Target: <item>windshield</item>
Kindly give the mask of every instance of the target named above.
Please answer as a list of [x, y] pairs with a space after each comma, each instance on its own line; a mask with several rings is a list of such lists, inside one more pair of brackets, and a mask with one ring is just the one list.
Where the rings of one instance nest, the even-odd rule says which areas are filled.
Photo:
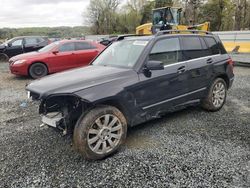
[[55, 47], [59, 45], [59, 42], [55, 42], [53, 43], [52, 43], [40, 49], [38, 52], [49, 52], [50, 51]]
[[153, 11], [153, 24], [155, 25], [159, 24], [161, 25], [169, 23], [172, 24], [178, 24], [178, 9], [174, 8], [166, 8], [162, 9], [158, 9]]
[[144, 40], [123, 40], [125, 41], [116, 42], [114, 43], [110, 46], [102, 53], [100, 55], [93, 63], [93, 65], [110, 66], [120, 67], [129, 68], [133, 67], [137, 61], [139, 57], [146, 45], [147, 45], [148, 41]]

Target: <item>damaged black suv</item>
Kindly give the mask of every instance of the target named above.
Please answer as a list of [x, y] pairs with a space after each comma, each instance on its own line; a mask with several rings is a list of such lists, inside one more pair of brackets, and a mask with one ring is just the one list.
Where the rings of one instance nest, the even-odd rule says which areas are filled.
[[127, 37], [122, 40], [114, 43], [104, 50], [89, 66], [68, 71], [49, 76], [33, 82], [27, 86], [28, 93], [33, 99], [41, 101], [39, 112], [42, 116], [42, 123], [62, 130], [64, 134], [72, 132], [74, 146], [86, 159], [101, 159], [115, 152], [125, 140], [128, 126], [133, 126], [158, 117], [167, 112], [176, 110], [190, 105], [199, 104], [208, 111], [216, 111], [222, 108], [226, 99], [227, 91], [231, 86], [234, 79], [233, 68], [233, 63], [218, 37], [208, 32], [188, 31], [183, 32], [175, 31], [162, 31], [153, 36]]

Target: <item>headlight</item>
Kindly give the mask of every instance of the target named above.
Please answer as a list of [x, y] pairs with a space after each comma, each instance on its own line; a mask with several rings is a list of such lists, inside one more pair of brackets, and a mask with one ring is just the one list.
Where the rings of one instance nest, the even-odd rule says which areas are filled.
[[13, 63], [14, 65], [21, 64], [27, 61], [25, 60], [18, 60]]

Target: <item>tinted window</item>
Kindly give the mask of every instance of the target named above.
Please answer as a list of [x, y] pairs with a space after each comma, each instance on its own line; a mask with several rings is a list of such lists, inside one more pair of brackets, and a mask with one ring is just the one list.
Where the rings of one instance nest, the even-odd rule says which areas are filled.
[[67, 43], [62, 45], [61, 45], [59, 49], [60, 52], [74, 51], [75, 49], [74, 43]]
[[25, 38], [25, 44], [28, 45], [33, 45], [38, 43], [37, 38]]
[[75, 44], [76, 50], [83, 50], [94, 49], [95, 47], [90, 44], [86, 42], [76, 42]]
[[167, 38], [169, 39], [164, 39], [157, 42], [156, 43], [152, 49], [150, 54], [149, 56], [149, 60], [161, 61], [164, 65], [166, 65], [178, 62], [179, 61], [181, 61], [181, 56], [179, 40], [178, 38]]
[[208, 56], [212, 55], [212, 54], [204, 39], [204, 37], [201, 37], [200, 40], [202, 45], [203, 51], [202, 55], [204, 56]]
[[43, 38], [37, 38], [37, 42], [40, 43], [44, 42], [46, 40]]
[[183, 50], [183, 54], [186, 60], [188, 60], [198, 58], [205, 56], [202, 45], [201, 41], [199, 37], [184, 37], [182, 38]]
[[13, 47], [14, 46], [22, 46], [22, 39], [17, 39], [19, 40], [16, 40], [11, 43]]
[[217, 43], [214, 38], [210, 37], [205, 37], [205, 40], [207, 44], [211, 51], [211, 52], [213, 55], [220, 54], [220, 51]]

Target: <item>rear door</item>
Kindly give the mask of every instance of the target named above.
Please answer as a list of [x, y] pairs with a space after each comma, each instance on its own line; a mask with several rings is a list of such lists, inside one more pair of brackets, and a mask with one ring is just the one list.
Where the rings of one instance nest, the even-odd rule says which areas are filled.
[[213, 62], [213, 58], [212, 60], [211, 54], [205, 42], [202, 37], [196, 36], [183, 36], [182, 35], [181, 40], [183, 55], [184, 59], [186, 60], [188, 72], [188, 92], [193, 93], [193, 94], [189, 96], [189, 100], [197, 99], [201, 98], [204, 94], [209, 84], [209, 80], [211, 75], [211, 65]]
[[42, 48], [47, 45], [48, 45], [48, 39], [44, 37], [25, 37], [24, 40], [24, 51], [27, 52], [36, 51]]
[[81, 66], [85, 66], [89, 64], [99, 53], [99, 50], [93, 45], [88, 42], [84, 41], [82, 42], [75, 42], [75, 46], [76, 52], [75, 50], [76, 65], [77, 67]]
[[39, 50], [40, 49], [39, 46], [39, 42], [37, 37], [25, 37], [24, 40], [24, 51], [25, 53]]
[[66, 42], [68, 43], [59, 44], [58, 51], [58, 53], [52, 53], [52, 54], [49, 58], [49, 63], [50, 71], [52, 72], [56, 72], [65, 70], [76, 67], [76, 60], [74, 52], [75, 52], [75, 47], [74, 42]]
[[153, 112], [157, 111], [166, 110], [181, 103], [185, 102], [186, 95], [188, 90], [188, 84], [186, 68], [186, 63], [182, 59], [182, 54], [180, 48], [179, 37], [172, 37], [158, 40], [153, 47], [149, 55], [148, 60], [157, 61], [161, 61], [164, 65], [164, 70], [157, 70], [151, 71], [151, 75], [147, 76], [143, 73], [139, 73], [139, 78], [141, 82], [139, 87], [135, 93], [138, 105], [144, 110]]

